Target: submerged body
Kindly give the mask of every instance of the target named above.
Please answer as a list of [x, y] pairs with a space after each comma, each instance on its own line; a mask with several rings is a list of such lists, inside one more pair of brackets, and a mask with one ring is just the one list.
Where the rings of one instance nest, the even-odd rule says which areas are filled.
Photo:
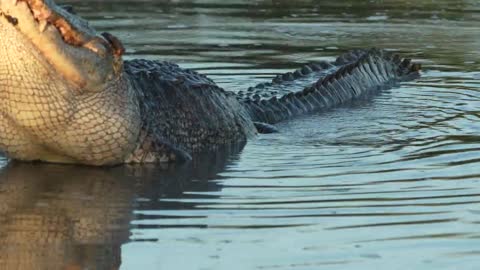
[[323, 62], [307, 65], [297, 71], [276, 77], [272, 82], [262, 84], [239, 93], [225, 91], [208, 78], [193, 71], [182, 69], [171, 63], [142, 60], [122, 61], [123, 46], [116, 38], [106, 33], [99, 35], [83, 20], [48, 0], [0, 0], [0, 55], [5, 61], [0, 62], [0, 149], [13, 159], [96, 165], [109, 165], [134, 162], [167, 162], [189, 159], [192, 154], [230, 144], [241, 144], [269, 125], [300, 114], [326, 109], [418, 76], [419, 66], [382, 50], [357, 50], [342, 55], [334, 62]]

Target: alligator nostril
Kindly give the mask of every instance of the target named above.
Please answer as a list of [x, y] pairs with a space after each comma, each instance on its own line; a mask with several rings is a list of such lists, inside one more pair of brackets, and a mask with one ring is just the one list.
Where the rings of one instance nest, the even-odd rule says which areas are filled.
[[7, 20], [8, 22], [14, 26], [16, 26], [18, 23], [18, 19], [9, 15], [4, 14], [4, 16]]

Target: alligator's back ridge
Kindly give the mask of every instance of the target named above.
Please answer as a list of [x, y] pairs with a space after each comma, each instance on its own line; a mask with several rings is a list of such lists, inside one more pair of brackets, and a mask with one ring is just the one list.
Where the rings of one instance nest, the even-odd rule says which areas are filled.
[[[239, 104], [233, 93], [218, 87], [212, 80], [192, 70], [182, 69], [176, 64], [166, 62], [142, 60], [125, 61], [125, 70], [129, 77], [139, 101], [142, 127], [142, 134], [139, 139], [142, 145], [138, 151], [146, 156], [141, 155], [142, 161], [168, 159], [168, 157], [160, 157], [151, 154], [157, 152], [164, 152], [166, 146], [170, 148], [177, 148], [191, 154], [205, 150], [206, 148], [213, 149], [229, 143], [242, 143], [255, 134], [256, 130], [245, 108]], [[161, 151], [151, 150], [158, 147]]]
[[141, 134], [138, 141], [138, 146], [133, 155], [129, 158], [128, 162], [165, 161], [188, 158], [189, 155], [206, 150], [211, 150], [223, 145], [235, 143], [242, 143], [256, 132], [270, 132], [274, 130], [262, 123], [273, 124], [294, 116], [324, 109], [329, 109], [335, 106], [382, 89], [391, 87], [398, 82], [418, 76], [419, 67], [411, 63], [383, 50], [372, 49], [370, 50], [354, 50], [340, 56], [333, 62], [322, 62], [309, 64], [295, 71], [275, 77], [272, 82], [260, 84], [243, 92], [235, 93], [224, 90], [207, 77], [191, 70], [181, 68], [174, 63], [145, 60], [133, 60], [125, 62], [125, 70], [139, 102], [141, 121]]
[[270, 83], [260, 84], [240, 93], [239, 99], [248, 110], [253, 120], [273, 124], [299, 114], [303, 114], [319, 110], [329, 109], [338, 105], [352, 100], [361, 96], [370, 94], [382, 89], [390, 88], [402, 81], [411, 80], [418, 77], [420, 68], [419, 64], [412, 64], [410, 59], [401, 59], [399, 56], [383, 50], [371, 49], [369, 50], [353, 50], [340, 56], [333, 62], [322, 62], [308, 64], [294, 72], [279, 75]]

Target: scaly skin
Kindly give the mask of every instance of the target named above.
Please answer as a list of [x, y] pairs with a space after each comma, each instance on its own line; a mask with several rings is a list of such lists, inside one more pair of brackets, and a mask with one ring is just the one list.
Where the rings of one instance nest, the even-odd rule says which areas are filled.
[[[98, 165], [122, 163], [135, 147], [135, 143], [139, 134], [140, 120], [138, 102], [123, 72], [105, 72], [105, 77], [96, 73], [95, 65], [102, 66], [99, 55], [93, 56], [93, 52], [87, 49], [66, 44], [55, 27], [50, 23], [42, 34], [38, 21], [34, 20], [26, 1], [0, 0], [0, 33], [1, 39], [0, 48], [0, 94], [0, 148], [11, 158], [23, 160], [38, 160], [67, 163], [80, 163]], [[115, 63], [112, 55], [104, 59], [106, 63], [111, 63], [107, 70], [113, 70]], [[56, 54], [46, 51], [59, 49], [63, 49]], [[76, 58], [69, 61], [70, 56]]]
[[0, 142], [0, 149], [13, 159], [94, 165], [111, 165], [123, 163], [164, 162], [187, 160], [197, 153], [218, 148], [224, 145], [242, 144], [258, 131], [271, 131], [275, 128], [264, 123], [272, 124], [299, 114], [330, 108], [379, 89], [393, 86], [397, 82], [418, 76], [419, 66], [380, 50], [359, 50], [345, 54], [332, 63], [324, 62], [308, 65], [297, 71], [279, 76], [271, 83], [261, 84], [243, 93], [234, 94], [218, 87], [214, 82], [202, 75], [170, 63], [141, 60], [123, 62], [122, 57], [124, 50], [119, 40], [107, 33], [99, 35], [83, 20], [58, 6], [51, 0], [0, 0]]

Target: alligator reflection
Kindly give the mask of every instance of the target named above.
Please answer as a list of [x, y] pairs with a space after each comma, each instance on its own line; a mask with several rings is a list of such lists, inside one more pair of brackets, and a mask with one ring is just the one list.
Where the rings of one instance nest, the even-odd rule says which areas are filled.
[[129, 241], [131, 221], [134, 217], [133, 210], [140, 208], [159, 209], [162, 205], [157, 202], [160, 197], [180, 197], [184, 191], [208, 191], [217, 190], [222, 187], [209, 180], [216, 177], [237, 155], [238, 151], [230, 149], [207, 155], [201, 155], [193, 162], [187, 165], [162, 167], [154, 166], [125, 166], [110, 168], [96, 168], [41, 164], [30, 164], [10, 163], [0, 171], [0, 268], [5, 270], [16, 269], [119, 269], [121, 262], [121, 245]]

